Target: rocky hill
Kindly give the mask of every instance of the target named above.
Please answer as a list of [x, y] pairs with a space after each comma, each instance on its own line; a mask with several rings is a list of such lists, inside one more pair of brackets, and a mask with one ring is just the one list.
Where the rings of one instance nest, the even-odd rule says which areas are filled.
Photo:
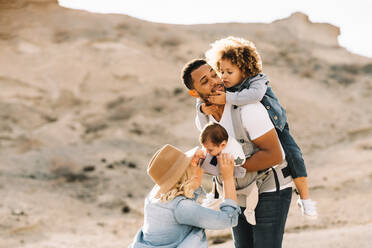
[[[271, 84], [287, 112], [292, 133], [302, 148], [308, 168], [312, 197], [319, 202], [320, 218], [317, 222], [305, 222], [293, 204], [288, 221], [284, 247], [309, 247], [317, 242], [319, 247], [350, 247], [349, 240], [360, 240], [359, 247], [367, 247], [367, 234], [372, 222], [371, 203], [372, 170], [370, 166], [372, 159], [372, 59], [352, 54], [338, 45], [339, 28], [326, 23], [312, 23], [303, 13], [295, 13], [289, 17], [269, 24], [253, 23], [234, 23], [203, 25], [171, 25], [147, 22], [123, 15], [97, 14], [60, 7], [57, 0], [27, 0], [5, 1], [0, 2], [0, 160], [0, 194], [2, 201], [0, 205], [0, 247], [110, 247], [127, 245], [142, 222], [142, 200], [153, 184], [144, 172], [149, 158], [162, 144], [171, 143], [185, 150], [198, 144], [198, 133], [194, 125], [194, 101], [187, 93], [180, 79], [181, 68], [190, 59], [202, 56], [214, 40], [231, 35], [247, 38], [255, 42], [263, 58], [264, 72], [269, 75]], [[229, 239], [228, 232], [209, 233], [211, 242]]]

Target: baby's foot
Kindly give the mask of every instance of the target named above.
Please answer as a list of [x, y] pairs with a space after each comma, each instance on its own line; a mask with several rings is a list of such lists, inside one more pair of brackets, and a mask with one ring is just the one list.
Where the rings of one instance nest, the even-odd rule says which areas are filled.
[[317, 212], [316, 206], [316, 202], [315, 202], [310, 199], [303, 200], [299, 198], [298, 197], [297, 204], [301, 209], [303, 217], [304, 216], [310, 219], [316, 219], [318, 215]]

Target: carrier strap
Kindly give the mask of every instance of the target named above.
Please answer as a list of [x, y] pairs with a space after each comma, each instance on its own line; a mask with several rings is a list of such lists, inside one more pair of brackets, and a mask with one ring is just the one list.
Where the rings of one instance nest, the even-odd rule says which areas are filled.
[[231, 117], [236, 140], [241, 144], [241, 145], [246, 158], [250, 157], [253, 153], [255, 153], [258, 149], [251, 140], [244, 127], [242, 121], [240, 112], [240, 108], [236, 105], [231, 105]]

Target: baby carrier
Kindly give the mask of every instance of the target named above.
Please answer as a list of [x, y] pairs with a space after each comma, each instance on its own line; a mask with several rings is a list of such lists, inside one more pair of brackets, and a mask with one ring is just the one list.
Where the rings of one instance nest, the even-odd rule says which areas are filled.
[[[256, 172], [247, 172], [243, 178], [235, 178], [235, 183], [237, 191], [239, 205], [245, 207], [245, 198], [246, 194], [245, 189], [253, 183], [256, 183], [258, 188], [259, 193], [264, 192], [273, 188], [275, 188], [278, 192], [280, 189], [280, 185], [285, 185], [291, 182], [292, 180], [289, 169], [285, 160], [280, 164], [269, 168], [262, 171]], [[231, 116], [236, 140], [242, 145], [243, 151], [246, 157], [247, 158], [251, 157], [258, 149], [253, 142], [252, 142], [243, 125], [240, 112], [240, 107], [235, 105], [231, 105]], [[216, 177], [217, 188], [222, 189], [222, 181], [220, 177]]]

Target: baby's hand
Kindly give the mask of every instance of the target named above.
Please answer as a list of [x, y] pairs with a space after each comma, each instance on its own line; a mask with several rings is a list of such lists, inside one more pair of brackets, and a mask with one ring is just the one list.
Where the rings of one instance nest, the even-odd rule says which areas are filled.
[[202, 112], [206, 115], [211, 115], [217, 111], [217, 107], [216, 105], [212, 105], [208, 106], [204, 103], [202, 103], [201, 108]]
[[208, 101], [214, 104], [221, 105], [227, 104], [226, 103], [226, 93], [222, 91], [216, 91], [216, 95], [213, 95], [208, 97]]

